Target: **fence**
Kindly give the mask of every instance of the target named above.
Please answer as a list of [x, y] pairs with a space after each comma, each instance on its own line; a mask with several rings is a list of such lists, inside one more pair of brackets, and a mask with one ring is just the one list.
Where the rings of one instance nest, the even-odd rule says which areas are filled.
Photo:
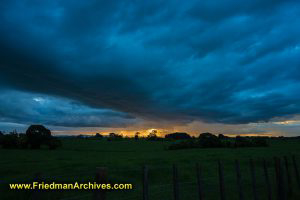
[[[287, 155], [281, 158], [275, 156], [273, 161], [275, 172], [275, 189], [272, 185], [270, 170], [265, 159], [261, 160], [261, 165], [255, 165], [253, 159], [249, 159], [249, 165], [251, 181], [251, 191], [254, 200], [258, 200], [260, 196], [258, 193], [257, 178], [257, 168], [260, 167], [263, 171], [263, 177], [266, 190], [265, 192], [268, 200], [276, 199], [279, 200], [286, 200], [295, 198], [296, 191], [292, 189], [298, 187], [300, 190], [300, 180], [298, 168], [295, 156], [291, 158], [292, 162], [289, 162]], [[202, 176], [203, 172], [201, 164], [197, 163], [195, 167], [196, 181], [188, 182], [180, 182], [179, 177], [180, 172], [178, 167], [175, 163], [172, 167], [172, 183], [161, 185], [155, 185], [155, 187], [163, 189], [166, 186], [172, 186], [172, 192], [173, 200], [180, 200], [181, 186], [185, 185], [194, 186], [197, 191], [197, 195], [194, 199], [202, 200], [205, 199], [206, 189], [202, 186], [205, 185], [205, 180]], [[139, 191], [140, 195], [135, 197], [129, 196], [122, 198], [122, 200], [131, 199], [137, 199], [150, 200], [150, 194], [153, 195], [149, 190], [149, 179], [151, 178], [149, 175], [149, 167], [145, 164], [142, 168], [142, 178], [141, 176], [142, 184]], [[222, 161], [218, 160], [217, 164], [218, 184], [218, 188], [213, 188], [214, 191], [219, 193], [219, 199], [224, 200], [228, 199], [227, 189], [233, 186], [226, 185], [226, 182], [224, 178], [226, 171], [224, 171], [224, 166]], [[243, 176], [241, 172], [239, 159], [234, 161], [234, 168], [236, 176], [236, 184], [237, 192], [236, 190], [237, 199], [241, 200], [245, 200], [245, 189], [242, 184]], [[106, 196], [108, 190], [96, 190], [87, 194], [72, 196], [74, 197], [63, 198], [63, 200], [87, 199], [100, 200], [108, 200], [107, 195]], [[94, 175], [96, 183], [107, 183], [109, 179], [109, 175], [107, 169], [103, 167], [97, 169], [96, 174]], [[34, 191], [30, 199], [37, 200], [44, 199], [43, 196], [45, 193], [38, 191]], [[37, 173], [33, 180], [39, 181], [43, 180], [41, 173]]]

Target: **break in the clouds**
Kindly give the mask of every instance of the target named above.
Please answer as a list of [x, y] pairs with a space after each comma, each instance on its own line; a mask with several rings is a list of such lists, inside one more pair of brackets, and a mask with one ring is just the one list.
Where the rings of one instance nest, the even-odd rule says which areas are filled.
[[48, 1], [13, 0], [0, 2], [0, 87], [1, 93], [0, 100], [1, 122], [27, 124], [34, 122], [51, 125], [80, 127], [93, 126], [105, 127], [124, 126], [147, 121], [163, 122], [180, 125], [197, 121], [222, 124], [245, 124], [271, 121], [275, 118], [285, 119], [300, 114], [300, 5], [299, 1], [278, 0], [216, 1], [212, 0], [202, 1], [107, 1], [90, 0], [68, 1]]

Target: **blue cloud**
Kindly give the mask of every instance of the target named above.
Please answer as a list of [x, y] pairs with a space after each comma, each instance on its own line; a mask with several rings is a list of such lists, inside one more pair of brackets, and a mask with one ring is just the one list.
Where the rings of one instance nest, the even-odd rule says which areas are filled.
[[[109, 126], [131, 124], [143, 119], [154, 121], [167, 120], [182, 124], [197, 120], [213, 123], [237, 124], [272, 120], [276, 117], [290, 117], [300, 113], [299, 92], [300, 62], [300, 30], [299, 13], [300, 3], [296, 1], [244, 1], [239, 3], [231, 1], [194, 1], [182, 2], [168, 1], [134, 2], [130, 1], [114, 2], [90, 1], [44, 1], [38, 4], [27, 1], [10, 1], [1, 3], [0, 52], [0, 89], [16, 91], [23, 91], [22, 95], [29, 95], [31, 100], [36, 93], [40, 94], [46, 99], [50, 98], [52, 103], [42, 107], [33, 106], [37, 114], [25, 111], [27, 103], [18, 102], [19, 106], [6, 103], [0, 105], [2, 120], [21, 123], [28, 123], [36, 120], [54, 125], [71, 126]], [[76, 111], [66, 109], [72, 107], [72, 101], [80, 104]], [[10, 101], [14, 99], [13, 95], [8, 95], [0, 101]], [[18, 108], [19, 115], [14, 114], [7, 108]], [[122, 113], [117, 117], [111, 117], [110, 113]], [[64, 116], [60, 123], [54, 119]], [[111, 110], [103, 115], [102, 109]], [[108, 120], [104, 119], [109, 114]]]
[[0, 108], [0, 121], [2, 122], [20, 124], [45, 124], [53, 126], [76, 127], [125, 127], [131, 124], [137, 123], [137, 120], [133, 117], [125, 113], [118, 112], [107, 109], [99, 109], [93, 108], [83, 105], [79, 102], [76, 102], [68, 99], [56, 97], [51, 97], [47, 95], [15, 91], [8, 90], [10, 91], [1, 91], [0, 98], [1, 107]]

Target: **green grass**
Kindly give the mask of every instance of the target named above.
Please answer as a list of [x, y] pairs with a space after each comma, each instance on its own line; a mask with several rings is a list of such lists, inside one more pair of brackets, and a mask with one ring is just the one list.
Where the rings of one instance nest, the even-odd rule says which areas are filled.
[[[0, 199], [30, 199], [31, 192], [25, 192], [9, 191], [7, 188], [8, 183], [25, 181], [33, 177], [36, 172], [41, 172], [46, 180], [67, 181], [72, 181], [93, 180], [96, 167], [108, 167], [109, 178], [117, 182], [128, 182], [134, 184], [134, 190], [128, 191], [116, 191], [108, 193], [108, 199], [116, 199], [120, 200], [124, 199], [141, 199], [142, 173], [142, 165], [146, 163], [149, 167], [149, 191], [151, 200], [172, 199], [172, 163], [178, 165], [180, 183], [180, 196], [182, 200], [190, 199], [197, 199], [196, 175], [195, 168], [195, 163], [199, 162], [202, 167], [204, 190], [205, 199], [219, 199], [217, 160], [220, 159], [224, 162], [225, 185], [227, 199], [237, 199], [236, 184], [236, 175], [234, 169], [234, 159], [240, 160], [242, 176], [243, 187], [245, 191], [245, 199], [253, 199], [251, 188], [251, 184], [249, 164], [249, 159], [253, 158], [255, 162], [259, 199], [266, 199], [266, 189], [262, 167], [262, 159], [267, 158], [273, 191], [275, 187], [275, 180], [273, 158], [275, 156], [287, 156], [296, 155], [296, 158], [300, 158], [300, 140], [274, 140], [270, 141], [270, 147], [229, 149], [228, 148], [210, 149], [164, 150], [170, 142], [154, 141], [136, 141], [132, 140], [114, 141], [109, 142], [105, 140], [71, 139], [62, 139], [63, 147], [57, 150], [50, 150], [46, 149], [36, 150], [16, 150], [0, 149]], [[57, 191], [48, 193], [46, 199], [62, 199], [72, 197], [78, 197], [78, 199], [91, 199], [91, 192], [75, 191]], [[292, 167], [290, 164], [293, 181], [293, 185], [296, 186], [295, 175]], [[293, 199], [299, 199], [299, 194], [295, 194], [298, 195]], [[83, 194], [88, 196], [80, 198]]]

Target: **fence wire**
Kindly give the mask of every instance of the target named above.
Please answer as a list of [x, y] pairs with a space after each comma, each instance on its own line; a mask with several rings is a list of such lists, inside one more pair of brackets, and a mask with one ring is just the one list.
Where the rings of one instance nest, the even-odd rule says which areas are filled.
[[[86, 171], [82, 171], [52, 175], [48, 174], [48, 175], [40, 177], [44, 180], [57, 180], [63, 178], [70, 178], [74, 179], [78, 178], [85, 179], [95, 177], [96, 168], [93, 170], [90, 169]], [[153, 183], [149, 184], [149, 195], [153, 198], [159, 195], [172, 195], [173, 183], [166, 183], [162, 182], [160, 183]], [[135, 172], [135, 176], [130, 177], [124, 176], [124, 181], [132, 178], [137, 181], [136, 177], [141, 177], [142, 173], [143, 174], [142, 168], [128, 169], [114, 169], [112, 170], [108, 169], [108, 173], [112, 176], [117, 176], [118, 172], [123, 174]], [[219, 184], [218, 175], [217, 175], [213, 177], [201, 177], [202, 184], [203, 189], [206, 193], [213, 190], [216, 191], [218, 186], [213, 184]], [[196, 180], [196, 172], [194, 177], [193, 175], [190, 181], [183, 182], [179, 182], [179, 189], [183, 191], [193, 188], [195, 189], [195, 192], [187, 194], [193, 198], [197, 193], [197, 186], [198, 182]], [[27, 175], [23, 177], [19, 178], [18, 177], [4, 180], [5, 179], [0, 179], [0, 184], [16, 182], [33, 181], [35, 177]], [[133, 200], [141, 198], [141, 193], [142, 187], [136, 187], [133, 195], [126, 195], [122, 198], [118, 198], [118, 200], [126, 200], [131, 199]], [[256, 172], [257, 184], [264, 185], [264, 179], [262, 169], [262, 163], [261, 161], [259, 167], [256, 161]], [[273, 160], [267, 160], [269, 175], [272, 180], [272, 185], [274, 185], [273, 181], [275, 180], [275, 166]], [[70, 197], [62, 198], [62, 200], [72, 200], [85, 199], [92, 196], [92, 191], [91, 193], [82, 195], [75, 195]], [[155, 172], [159, 170], [166, 170], [172, 173], [172, 167], [160, 167], [148, 166], [148, 172]], [[223, 179], [227, 180], [236, 181], [236, 177], [234, 172], [234, 174], [225, 174]], [[249, 175], [241, 177], [245, 180], [247, 178], [247, 186], [249, 183], [251, 187], [251, 179]], [[188, 166], [184, 166], [177, 169], [184, 169], [188, 168]], [[293, 171], [293, 167], [291, 163], [290, 169], [291, 173]], [[283, 174], [285, 173], [284, 165], [283, 167]], [[216, 174], [217, 172], [217, 166], [216, 168]], [[233, 170], [235, 172], [234, 167]], [[232, 189], [232, 185], [230, 188]], [[236, 184], [236, 182], [233, 183]], [[168, 191], [168, 193], [165, 192]]]

